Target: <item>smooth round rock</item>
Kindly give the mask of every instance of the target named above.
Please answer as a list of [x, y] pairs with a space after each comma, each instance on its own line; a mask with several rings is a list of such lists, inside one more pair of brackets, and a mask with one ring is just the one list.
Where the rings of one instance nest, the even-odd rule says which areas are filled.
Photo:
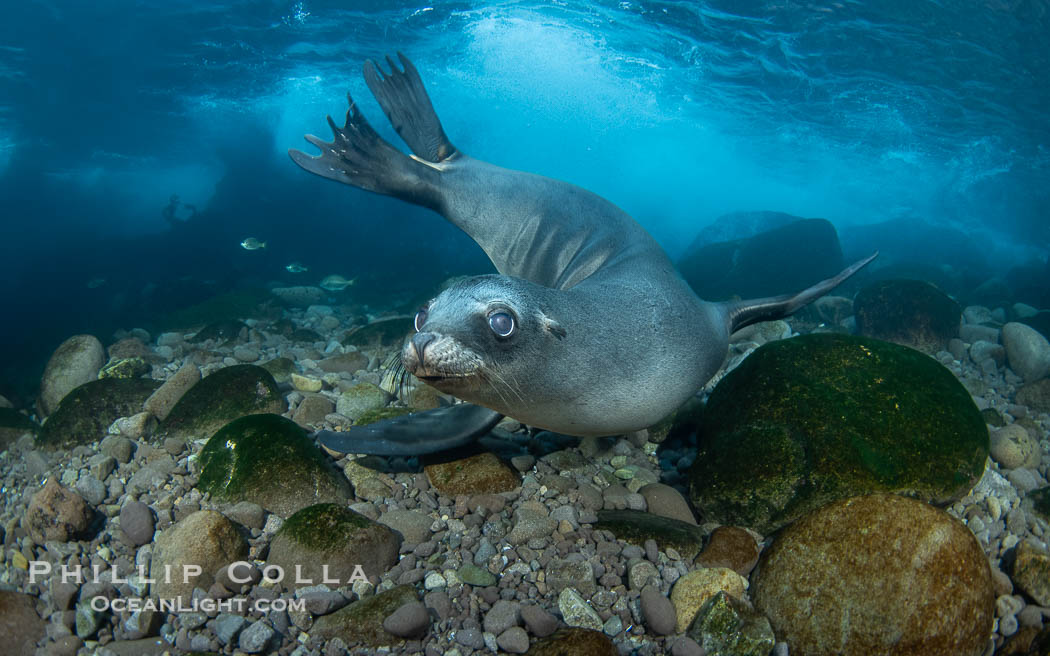
[[153, 538], [155, 527], [155, 521], [151, 509], [145, 504], [139, 501], [131, 501], [123, 506], [120, 511], [120, 526], [130, 543], [134, 546], [139, 546], [151, 542]]
[[104, 350], [100, 341], [94, 335], [74, 335], [63, 342], [52, 355], [45, 368], [41, 383], [38, 407], [42, 414], [49, 416], [69, 392], [83, 384], [96, 379], [101, 368], [105, 362]]
[[1002, 339], [1009, 365], [1011, 369], [1029, 383], [1046, 377], [1050, 370], [1050, 344], [1045, 337], [1036, 330], [1025, 324], [1014, 322], [1004, 324], [1002, 331]]
[[874, 653], [890, 656], [978, 656], [984, 652], [992, 629], [995, 599], [988, 560], [969, 529], [946, 513], [923, 502], [899, 496], [879, 494], [853, 498], [834, 503], [807, 515], [785, 529], [764, 553], [752, 582], [751, 595], [757, 609], [769, 618], [778, 639], [788, 642], [792, 656], [867, 656]]
[[1041, 464], [1042, 452], [1039, 442], [1022, 426], [1016, 423], [1004, 426], [990, 432], [990, 453], [993, 459], [1005, 468], [1012, 469], [1020, 467], [1035, 468]]

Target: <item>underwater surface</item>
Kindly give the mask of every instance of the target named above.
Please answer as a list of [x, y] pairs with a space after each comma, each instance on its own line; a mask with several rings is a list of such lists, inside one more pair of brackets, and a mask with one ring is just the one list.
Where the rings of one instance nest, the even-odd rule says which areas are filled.
[[[5, 7], [0, 33], [0, 204], [4, 216], [0, 266], [5, 283], [0, 390], [32, 395], [21, 375], [40, 371], [51, 348], [69, 334], [153, 325], [164, 313], [234, 288], [316, 283], [329, 274], [357, 277], [360, 291], [387, 285], [419, 290], [451, 274], [488, 271], [484, 255], [462, 234], [424, 210], [312, 179], [287, 160], [286, 149], [305, 147], [303, 133], [326, 134], [323, 116], [343, 116], [346, 91], [352, 92], [381, 134], [396, 142], [359, 75], [363, 61], [399, 50], [415, 60], [453, 144], [476, 158], [573, 182], [612, 200], [637, 219], [676, 259], [702, 228], [728, 212], [769, 210], [829, 219], [838, 229], [902, 219], [892, 234], [904, 243], [913, 224], [918, 243], [897, 245], [901, 255], [932, 267], [972, 268], [981, 280], [1045, 260], [1048, 243], [1050, 56], [1046, 2], [865, 3], [668, 2], [344, 3], [337, 2], [109, 3], [24, 2]], [[249, 236], [267, 242], [267, 249], [248, 252], [238, 245]], [[867, 241], [857, 253], [890, 246]], [[295, 262], [309, 270], [292, 274], [284, 268]], [[181, 204], [165, 218], [173, 194]]]
[[[1046, 654], [1050, 639], [1050, 1], [1036, 0], [837, 2], [287, 2], [62, 2], [14, 2], [0, 10], [0, 528], [0, 640], [20, 654], [218, 653], [361, 654], [527, 653], [656, 654]], [[573, 183], [618, 205], [653, 237], [698, 297], [727, 304], [701, 305], [652, 257], [632, 273], [684, 303], [626, 336], [622, 314], [638, 308], [614, 293], [591, 325], [539, 321], [547, 337], [611, 366], [515, 370], [490, 367], [481, 382], [512, 410], [465, 415], [423, 366], [426, 343], [404, 340], [442, 316], [439, 289], [483, 293], [462, 277], [497, 271], [472, 237], [429, 209], [313, 176], [289, 159], [289, 148], [319, 154], [303, 135], [331, 139], [326, 114], [342, 127], [349, 94], [382, 138], [408, 152], [364, 80], [362, 65], [402, 52], [416, 65], [450, 142], [473, 159]], [[789, 319], [781, 306], [728, 336], [699, 321], [674, 332], [699, 307], [751, 311], [736, 300], [796, 293], [879, 251], [879, 257]], [[437, 441], [442, 417], [481, 418], [483, 439], [461, 451], [356, 458], [337, 447], [363, 444], [371, 423]], [[495, 345], [528, 326], [505, 307], [482, 324]], [[125, 579], [60, 581], [61, 566], [99, 567]], [[705, 371], [681, 365], [684, 334], [703, 345]], [[196, 582], [153, 579], [166, 568], [197, 568]], [[133, 607], [148, 599], [181, 600], [177, 607]], [[308, 582], [280, 578], [302, 566]], [[587, 430], [587, 421], [625, 430]]]

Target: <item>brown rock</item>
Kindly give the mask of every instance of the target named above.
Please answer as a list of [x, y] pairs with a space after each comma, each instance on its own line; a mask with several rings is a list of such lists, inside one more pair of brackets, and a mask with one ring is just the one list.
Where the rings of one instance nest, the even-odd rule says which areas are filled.
[[458, 495], [493, 494], [512, 491], [520, 486], [521, 482], [520, 476], [492, 453], [484, 452], [463, 459], [429, 464], [424, 467], [432, 486], [447, 496], [454, 497]]
[[835, 502], [805, 516], [784, 530], [764, 553], [750, 588], [756, 607], [768, 617], [778, 638], [788, 643], [793, 656], [891, 654], [895, 656], [979, 656], [985, 650], [993, 623], [994, 597], [989, 563], [970, 530], [946, 513], [923, 502], [892, 495], [871, 495]]
[[201, 379], [201, 374], [199, 369], [194, 363], [187, 362], [146, 400], [143, 405], [143, 410], [151, 414], [159, 420], [164, 420], [181, 397]]
[[1014, 584], [1034, 599], [1038, 605], [1045, 607], [1050, 605], [1050, 555], [1034, 546], [1026, 540], [1017, 545], [1012, 578]]
[[697, 558], [696, 563], [705, 567], [725, 567], [735, 571], [746, 578], [757, 563], [759, 556], [758, 546], [753, 536], [742, 528], [731, 526], [722, 526], [713, 531], [707, 544]]
[[127, 337], [111, 345], [108, 349], [108, 353], [111, 360], [115, 360], [138, 357], [148, 361], [156, 358], [155, 354], [139, 339], [135, 337]]
[[82, 535], [89, 527], [92, 517], [92, 511], [80, 495], [60, 485], [55, 478], [50, 478], [42, 489], [34, 495], [26, 512], [24, 525], [28, 534], [36, 543], [41, 544], [49, 540], [65, 542]]
[[618, 656], [618, 651], [612, 641], [601, 632], [582, 628], [571, 627], [559, 630], [550, 636], [539, 640], [526, 652], [526, 656]]
[[[244, 558], [248, 552], [248, 545], [233, 523], [217, 511], [210, 510], [196, 511], [164, 531], [156, 539], [150, 574], [156, 581], [151, 587], [151, 597], [158, 599], [173, 599], [183, 596], [183, 602], [188, 603], [194, 586], [207, 590], [215, 581], [215, 575], [225, 565]], [[197, 577], [190, 576], [186, 582], [182, 573], [189, 572], [192, 576], [191, 566], [200, 567], [201, 572]], [[171, 576], [165, 577], [165, 566], [170, 566]]]
[[45, 624], [35, 610], [35, 599], [29, 595], [7, 590], [0, 590], [0, 641], [2, 641], [2, 651], [5, 655], [16, 656], [32, 656], [35, 651], [35, 644], [45, 635]]
[[1042, 379], [1038, 381], [1026, 384], [1017, 391], [1015, 398], [1017, 404], [1028, 406], [1029, 408], [1038, 412], [1050, 412], [1050, 379]]
[[317, 427], [323, 422], [326, 415], [334, 412], [335, 406], [333, 402], [325, 396], [318, 394], [307, 394], [297, 407], [292, 418], [297, 424], [305, 428]]

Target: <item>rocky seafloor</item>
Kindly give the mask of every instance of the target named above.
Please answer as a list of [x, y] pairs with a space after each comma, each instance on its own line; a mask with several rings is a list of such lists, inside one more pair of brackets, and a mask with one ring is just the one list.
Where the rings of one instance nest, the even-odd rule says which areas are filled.
[[[910, 428], [916, 446], [892, 458], [854, 440], [841, 447], [868, 467], [862, 476], [838, 460], [818, 467], [822, 454], [806, 451], [795, 483], [779, 483], [758, 512], [747, 504], [750, 492], [781, 471], [796, 443], [720, 462], [701, 482], [695, 468], [699, 405], [760, 346], [796, 335], [857, 327], [849, 299], [826, 298], [809, 314], [737, 334], [726, 368], [692, 404], [655, 428], [615, 438], [577, 439], [529, 429], [507, 418], [494, 431], [485, 448], [421, 461], [325, 454], [308, 437], [308, 429], [344, 430], [398, 412], [394, 408], [426, 409], [448, 401], [424, 386], [399, 390], [397, 397], [384, 385], [383, 363], [398, 348], [379, 331], [347, 333], [346, 326], [362, 322], [345, 308], [317, 304], [283, 311], [283, 316], [152, 335], [138, 329], [116, 335], [106, 350], [93, 336], [75, 336], [55, 352], [34, 411], [19, 412], [0, 399], [0, 633], [6, 654], [280, 653], [295, 654], [675, 654], [676, 655], [789, 653], [1046, 654], [1046, 621], [1050, 617], [1050, 556], [1046, 555], [1050, 345], [1035, 329], [1011, 320], [1037, 311], [1023, 307], [963, 310], [951, 335], [921, 335], [920, 344], [959, 381], [972, 408], [949, 410], [943, 397], [919, 398], [926, 414], [980, 414], [977, 448], [963, 440], [950, 457], [963, 460], [939, 488], [927, 491], [913, 480], [928, 480], [956, 464], [920, 449], [970, 428]], [[744, 489], [738, 505], [708, 501], [705, 481], [717, 481], [723, 499]], [[144, 607], [143, 600], [180, 599], [180, 609]], [[895, 430], [893, 411], [875, 410]], [[177, 574], [187, 566], [196, 574], [184, 582]], [[801, 500], [817, 488], [819, 502]]]

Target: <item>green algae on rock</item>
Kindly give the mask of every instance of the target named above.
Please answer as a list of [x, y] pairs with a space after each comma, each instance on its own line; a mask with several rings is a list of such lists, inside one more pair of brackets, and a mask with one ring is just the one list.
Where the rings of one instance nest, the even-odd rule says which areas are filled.
[[875, 494], [836, 502], [807, 515], [776, 536], [771, 546], [764, 551], [751, 583], [751, 596], [757, 609], [768, 617], [778, 638], [788, 643], [791, 653], [812, 656], [867, 656], [871, 654], [892, 654], [896, 656], [980, 656], [987, 646], [994, 620], [995, 594], [988, 560], [976, 538], [962, 522], [924, 502], [888, 494]]
[[660, 516], [647, 512], [632, 510], [601, 510], [597, 512], [598, 521], [592, 526], [597, 530], [606, 530], [612, 532], [617, 538], [639, 546], [644, 546], [645, 540], [654, 539], [660, 549], [672, 547], [679, 552], [686, 561], [691, 561], [700, 551], [702, 546], [704, 531], [699, 527], [680, 520]]
[[10, 408], [0, 407], [0, 450], [4, 449], [23, 435], [27, 433], [35, 435], [41, 430], [41, 426], [31, 419], [17, 410]]
[[268, 361], [260, 365], [261, 367], [269, 372], [277, 383], [289, 382], [293, 373], [298, 373], [298, 370], [292, 360], [286, 357], [279, 357]]
[[699, 453], [691, 472], [691, 499], [702, 517], [722, 523], [748, 527], [766, 534], [827, 503], [850, 496], [874, 492], [899, 493], [942, 504], [960, 498], [980, 479], [989, 450], [988, 431], [970, 396], [949, 371], [929, 357], [913, 349], [871, 339], [834, 334], [814, 334], [762, 345], [722, 380], [710, 396], [699, 435]]
[[113, 360], [102, 367], [98, 375], [98, 379], [111, 378], [137, 378], [143, 376], [151, 371], [151, 366], [141, 357], [131, 357]]
[[702, 416], [704, 406], [700, 399], [695, 396], [687, 400], [683, 405], [656, 424], [648, 428], [649, 441], [656, 443], [661, 443], [667, 439], [687, 435], [694, 431]]
[[566, 627], [558, 630], [551, 635], [536, 641], [526, 653], [526, 656], [618, 656], [619, 652], [613, 642], [602, 632], [580, 627]]
[[295, 588], [335, 580], [342, 586], [350, 583], [359, 565], [365, 576], [374, 581], [397, 562], [400, 540], [391, 529], [341, 505], [329, 503], [321, 503], [304, 508], [291, 515], [275, 535], [271, 543], [267, 563], [279, 566], [286, 572], [296, 572], [296, 576], [286, 578], [285, 584]]
[[686, 634], [693, 639], [704, 648], [706, 656], [768, 656], [775, 644], [775, 637], [768, 619], [752, 609], [744, 602], [739, 600], [723, 591], [719, 591], [702, 605]]
[[336, 401], [336, 411], [341, 414], [357, 422], [365, 413], [384, 408], [393, 396], [370, 382], [360, 382], [343, 391]]
[[275, 414], [256, 414], [237, 419], [216, 432], [201, 451], [198, 458], [200, 469], [198, 488], [218, 499], [233, 502], [247, 501], [255, 503], [284, 518], [303, 508], [320, 502], [344, 502], [349, 496], [349, 486], [345, 479], [332, 468], [321, 450], [307, 436], [306, 431], [290, 420]]
[[944, 349], [951, 338], [958, 336], [961, 316], [961, 309], [958, 303], [930, 283], [918, 280], [897, 279], [878, 281], [862, 289], [854, 299], [854, 310], [859, 334], [908, 346], [931, 353]]
[[203, 378], [182, 396], [159, 427], [158, 432], [164, 436], [191, 439], [204, 437], [213, 434], [228, 423], [238, 418], [255, 414], [284, 412], [286, 404], [272, 375], [262, 367], [245, 364], [222, 368]]
[[404, 605], [418, 600], [415, 589], [409, 585], [400, 585], [391, 589], [352, 603], [333, 613], [317, 618], [310, 631], [311, 636], [316, 636], [328, 640], [339, 637], [348, 645], [360, 644], [372, 648], [400, 645], [405, 640], [388, 632], [383, 627], [383, 622], [386, 618]]
[[364, 426], [382, 420], [394, 418], [406, 415], [412, 413], [414, 410], [410, 408], [390, 406], [368, 410], [359, 415], [353, 424], [356, 426]]
[[161, 385], [161, 381], [140, 378], [106, 378], [81, 385], [68, 394], [44, 424], [36, 438], [37, 444], [49, 448], [65, 447], [93, 442], [104, 438], [108, 428], [116, 419], [133, 415], [141, 412], [143, 403]]

